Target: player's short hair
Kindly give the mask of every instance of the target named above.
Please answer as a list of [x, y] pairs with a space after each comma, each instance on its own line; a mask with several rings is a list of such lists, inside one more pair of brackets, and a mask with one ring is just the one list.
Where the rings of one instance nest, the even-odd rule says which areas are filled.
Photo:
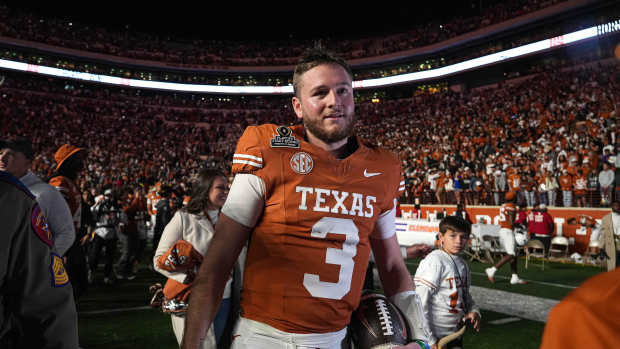
[[462, 218], [457, 216], [447, 216], [441, 220], [439, 226], [439, 230], [442, 235], [446, 233], [449, 230], [456, 232], [462, 232], [467, 234], [471, 234], [471, 224]]
[[293, 78], [293, 85], [295, 96], [299, 97], [299, 92], [301, 89], [301, 77], [304, 73], [313, 68], [320, 65], [327, 65], [332, 64], [341, 66], [348, 74], [351, 79], [353, 79], [353, 74], [351, 69], [347, 62], [343, 59], [326, 50], [318, 48], [314, 48], [308, 50], [302, 55], [295, 68]]

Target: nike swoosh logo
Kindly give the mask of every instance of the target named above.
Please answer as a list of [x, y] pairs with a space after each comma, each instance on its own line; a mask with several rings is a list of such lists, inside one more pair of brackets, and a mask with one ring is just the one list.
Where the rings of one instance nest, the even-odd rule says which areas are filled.
[[366, 168], [364, 171], [364, 176], [367, 177], [371, 177], [376, 176], [381, 174], [383, 174], [379, 172], [375, 173], [371, 173], [367, 172]]

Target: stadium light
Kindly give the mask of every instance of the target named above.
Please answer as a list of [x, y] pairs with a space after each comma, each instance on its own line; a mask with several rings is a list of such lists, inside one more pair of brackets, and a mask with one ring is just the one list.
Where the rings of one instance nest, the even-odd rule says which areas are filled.
[[[359, 88], [382, 87], [448, 76], [457, 73], [520, 57], [534, 53], [545, 51], [587, 39], [620, 31], [620, 20], [615, 20], [607, 23], [570, 33], [521, 46], [507, 50], [434, 69], [380, 78], [354, 81], [352, 85], [355, 89]], [[220, 94], [255, 94], [259, 95], [276, 94], [293, 94], [293, 86], [243, 86], [221, 85], [190, 84], [130, 79], [105, 75], [87, 73], [0, 59], [0, 68], [93, 82], [132, 87], [174, 91]]]

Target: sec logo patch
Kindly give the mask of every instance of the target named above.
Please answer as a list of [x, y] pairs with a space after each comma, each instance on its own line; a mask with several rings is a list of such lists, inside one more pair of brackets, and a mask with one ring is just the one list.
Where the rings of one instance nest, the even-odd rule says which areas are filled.
[[66, 286], [69, 282], [69, 278], [65, 268], [61, 257], [51, 252], [51, 260], [50, 271], [52, 275], [52, 287], [59, 287]]
[[292, 157], [290, 161], [291, 168], [297, 173], [304, 175], [310, 173], [314, 165], [313, 160], [310, 155], [304, 152], [296, 152]]
[[48, 226], [45, 218], [38, 205], [36, 205], [32, 211], [31, 216], [31, 225], [34, 231], [41, 240], [50, 247], [54, 246], [53, 245], [53, 241], [51, 232]]

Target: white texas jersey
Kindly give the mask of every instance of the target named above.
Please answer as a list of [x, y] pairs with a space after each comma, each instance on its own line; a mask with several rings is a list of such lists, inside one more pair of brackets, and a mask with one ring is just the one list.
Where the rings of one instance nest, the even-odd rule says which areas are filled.
[[417, 292], [421, 299], [424, 310], [424, 314], [430, 326], [434, 341], [455, 331], [461, 318], [469, 312], [478, 310], [469, 292], [471, 284], [471, 275], [469, 267], [459, 256], [449, 254], [442, 250], [435, 250], [423, 259], [417, 269], [414, 280]]

